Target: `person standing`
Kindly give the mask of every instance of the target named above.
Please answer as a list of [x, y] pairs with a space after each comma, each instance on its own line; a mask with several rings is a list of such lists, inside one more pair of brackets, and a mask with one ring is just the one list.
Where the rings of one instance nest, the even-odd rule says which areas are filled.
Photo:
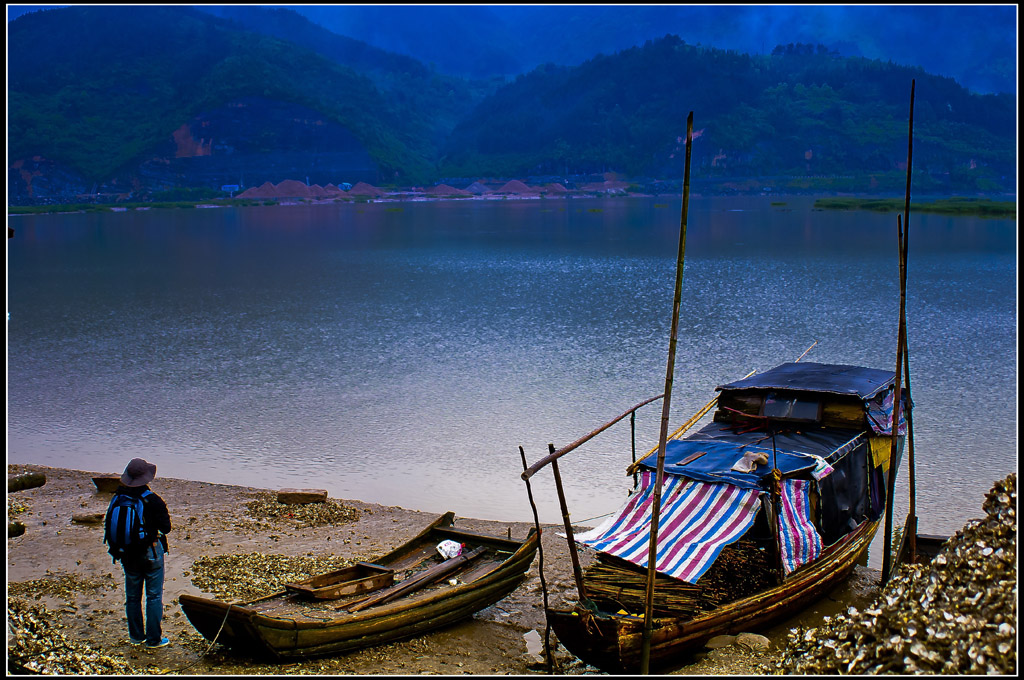
[[[171, 531], [169, 513], [165, 502], [147, 486], [155, 477], [156, 465], [135, 457], [126, 466], [105, 518], [105, 539], [110, 545], [109, 550], [115, 562], [120, 559], [125, 576], [125, 608], [129, 633], [129, 643], [133, 645], [145, 644], [147, 648], [159, 648], [169, 645], [169, 639], [162, 635], [164, 555], [167, 551], [166, 534]], [[118, 532], [111, 528], [120, 526], [120, 533], [127, 536], [124, 523], [132, 521], [134, 511], [122, 511], [126, 499], [118, 496], [127, 496], [130, 501], [126, 505], [133, 507], [136, 500], [142, 500], [141, 531], [125, 544], [125, 540], [112, 538]], [[145, 622], [142, 604], [143, 587], [145, 591]]]

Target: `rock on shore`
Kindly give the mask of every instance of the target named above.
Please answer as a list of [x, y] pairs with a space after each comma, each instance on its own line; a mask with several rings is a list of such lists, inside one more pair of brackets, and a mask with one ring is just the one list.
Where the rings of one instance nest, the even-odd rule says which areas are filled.
[[954, 535], [929, 565], [904, 565], [864, 612], [851, 607], [846, 614], [835, 616], [822, 627], [791, 630], [787, 649], [776, 671], [786, 674], [1016, 674], [1016, 609], [1017, 591], [1016, 550], [1016, 473], [993, 485], [983, 505], [985, 519], [972, 521]]

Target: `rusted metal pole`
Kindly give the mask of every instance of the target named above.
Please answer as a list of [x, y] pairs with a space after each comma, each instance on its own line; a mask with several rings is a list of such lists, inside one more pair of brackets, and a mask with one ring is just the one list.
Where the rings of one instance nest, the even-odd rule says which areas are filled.
[[[576, 546], [559, 470], [557, 460], [552, 460], [551, 465], [554, 477], [565, 529], [575, 579], [578, 591], [580, 604], [584, 604], [588, 598], [585, 590], [581, 566]], [[549, 452], [554, 452], [554, 445], [549, 443]]]
[[669, 416], [680, 308], [681, 303], [683, 270], [685, 251], [691, 161], [693, 116], [692, 110], [687, 119], [687, 132], [685, 158], [683, 192], [671, 328], [657, 463], [652, 509], [646, 590], [645, 613], [641, 655], [641, 674], [649, 674], [650, 651], [653, 628], [653, 610], [654, 588], [657, 563], [658, 532], [660, 516], [661, 493], [664, 476], [665, 450], [667, 444]]
[[[892, 568], [892, 524], [894, 508], [895, 477], [897, 470], [897, 457], [899, 437], [899, 420], [902, 397], [902, 381], [906, 341], [906, 261], [909, 225], [902, 221], [902, 216], [897, 215], [899, 241], [900, 299], [898, 340], [890, 451], [885, 523], [885, 537], [881, 583], [884, 585], [888, 582]], [[915, 81], [912, 81], [909, 118], [907, 183], [905, 203], [905, 213], [909, 219], [910, 189], [912, 166], [913, 119], [915, 86]]]

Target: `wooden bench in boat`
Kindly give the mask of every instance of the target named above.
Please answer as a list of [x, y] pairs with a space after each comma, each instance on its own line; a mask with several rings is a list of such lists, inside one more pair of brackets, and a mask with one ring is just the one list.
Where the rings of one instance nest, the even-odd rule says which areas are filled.
[[312, 599], [334, 600], [346, 596], [370, 592], [391, 586], [394, 582], [394, 570], [367, 562], [360, 562], [356, 565], [313, 577], [303, 581], [283, 584], [287, 590]]

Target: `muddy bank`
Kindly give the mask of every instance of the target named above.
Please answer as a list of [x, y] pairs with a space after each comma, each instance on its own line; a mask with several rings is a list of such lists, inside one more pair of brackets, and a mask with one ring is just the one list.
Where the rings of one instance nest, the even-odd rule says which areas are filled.
[[[418, 533], [436, 515], [398, 507], [332, 499], [329, 516], [309, 518], [297, 512], [274, 512], [267, 502], [272, 490], [157, 477], [150, 487], [167, 502], [173, 526], [165, 563], [164, 632], [173, 644], [155, 651], [128, 645], [123, 609], [123, 576], [102, 545], [102, 524], [81, 522], [104, 512], [111, 494], [98, 492], [91, 478], [99, 473], [29, 465], [8, 465], [8, 475], [42, 471], [46, 485], [8, 494], [9, 517], [25, 524], [25, 534], [8, 539], [8, 614], [43, 620], [67, 645], [47, 655], [32, 647], [38, 667], [60, 674], [349, 674], [541, 674], [543, 670], [528, 653], [524, 635], [534, 630], [544, 634], [545, 624], [537, 559], [523, 585], [508, 597], [463, 622], [414, 639], [342, 655], [298, 663], [269, 664], [209, 643], [192, 627], [176, 603], [181, 594], [209, 595], [219, 585], [204, 577], [203, 565], [231, 556], [266, 555], [285, 565], [330, 558], [364, 560], [387, 551]], [[776, 666], [789, 629], [794, 625], [815, 626], [825, 617], [867, 601], [876, 591], [878, 572], [860, 566], [848, 582], [799, 617], [762, 633], [773, 643], [768, 652], [749, 652], [735, 645], [698, 654], [674, 672], [681, 674], [763, 674]], [[575, 593], [566, 543], [551, 526], [542, 538], [546, 580], [553, 605], [573, 597]], [[525, 538], [530, 524], [458, 518], [457, 527]], [[561, 674], [598, 673], [563, 653], [557, 655]], [[9, 641], [9, 658], [24, 655], [29, 647], [20, 647]], [[254, 577], [238, 574], [251, 583]]]

